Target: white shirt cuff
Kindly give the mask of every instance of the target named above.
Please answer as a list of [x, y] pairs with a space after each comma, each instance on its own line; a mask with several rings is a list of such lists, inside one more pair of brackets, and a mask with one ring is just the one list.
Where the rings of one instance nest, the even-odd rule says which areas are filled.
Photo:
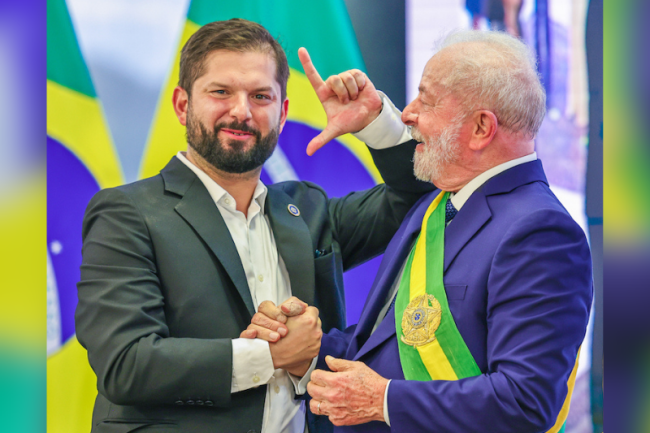
[[240, 338], [232, 340], [233, 355], [231, 392], [233, 393], [260, 386], [266, 384], [270, 380], [274, 373], [273, 362], [268, 342], [260, 339], [249, 339]]
[[362, 130], [352, 135], [358, 139], [365, 143], [372, 148], [378, 150], [389, 148], [411, 140], [411, 136], [407, 127], [401, 120], [401, 112], [396, 108], [392, 102], [383, 92], [379, 91], [383, 106], [381, 112], [377, 118]]
[[390, 421], [389, 417], [387, 400], [388, 396], [388, 390], [391, 380], [389, 380], [386, 387], [385, 391], [384, 400], [383, 406], [384, 420], [389, 427], [390, 427]]
[[290, 379], [293, 384], [296, 395], [301, 395], [305, 394], [307, 385], [310, 380], [311, 374], [315, 369], [318, 357], [315, 357], [312, 362], [309, 368], [305, 374], [302, 378], [300, 378], [289, 373], [288, 375]]

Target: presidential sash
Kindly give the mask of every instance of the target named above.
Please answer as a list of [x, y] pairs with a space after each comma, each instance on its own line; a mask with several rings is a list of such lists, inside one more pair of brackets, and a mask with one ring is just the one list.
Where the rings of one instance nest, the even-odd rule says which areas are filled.
[[[401, 365], [406, 380], [426, 381], [431, 380], [456, 380], [481, 375], [482, 373], [458, 330], [450, 310], [443, 282], [444, 253], [445, 211], [449, 193], [442, 191], [433, 201], [424, 215], [421, 232], [409, 256], [400, 282], [395, 304], [395, 322]], [[576, 375], [578, 363], [577, 359], [568, 382], [568, 391], [565, 401], [555, 424], [549, 433], [563, 432]]]

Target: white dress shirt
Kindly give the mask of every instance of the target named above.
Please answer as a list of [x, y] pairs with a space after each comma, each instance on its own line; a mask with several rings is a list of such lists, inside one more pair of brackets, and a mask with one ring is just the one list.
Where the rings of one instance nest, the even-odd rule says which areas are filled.
[[[451, 194], [450, 199], [455, 208], [459, 211], [474, 192], [486, 182], [493, 177], [508, 169], [521, 164], [537, 160], [537, 154], [534, 152], [526, 156], [509, 161], [494, 167], [482, 173], [473, 179], [456, 193]], [[382, 118], [382, 124], [376, 126], [373, 130], [374, 137], [386, 137], [386, 139], [381, 140], [379, 145], [373, 143], [374, 148], [390, 147], [389, 138], [399, 137], [400, 143], [411, 139], [410, 130], [406, 125], [401, 122], [401, 113], [390, 103], [394, 113], [391, 117], [387, 115]], [[380, 312], [372, 332], [374, 332], [378, 325], [384, 318], [397, 292], [405, 266], [403, 265], [391, 289], [391, 293], [387, 302]], [[384, 401], [384, 420], [390, 427], [390, 422], [388, 410], [388, 389], [390, 385], [390, 379], [385, 390]], [[384, 101], [384, 106], [386, 106], [387, 97]], [[453, 223], [452, 219], [449, 224]], [[392, 145], [396, 145], [394, 141]]]
[[[205, 186], [223, 218], [234, 242], [245, 272], [253, 303], [257, 308], [264, 300], [269, 300], [279, 305], [291, 296], [291, 290], [289, 276], [284, 263], [278, 252], [268, 218], [264, 213], [264, 206], [268, 188], [259, 180], [246, 215], [236, 209], [236, 201], [231, 195], [205, 173], [189, 161], [181, 151], [176, 156], [196, 174]], [[304, 394], [308, 378], [307, 374], [302, 380], [294, 381], [285, 370], [273, 368], [273, 362], [268, 342], [260, 339], [232, 339], [233, 357], [233, 364], [231, 392], [237, 392], [268, 384], [263, 417], [262, 432], [301, 433], [305, 430], [305, 402], [294, 399], [295, 394]]]
[[[268, 188], [259, 180], [246, 216], [236, 209], [236, 203], [233, 197], [205, 173], [186, 158], [183, 152], [179, 152], [176, 157], [193, 171], [205, 186], [223, 218], [234, 242], [244, 269], [253, 302], [256, 307], [267, 299], [279, 305], [291, 296], [290, 279], [284, 263], [278, 252], [268, 218], [264, 213], [264, 205]], [[246, 339], [238, 338], [232, 340], [233, 364], [231, 393], [237, 392], [268, 384], [264, 408], [262, 433], [301, 433], [305, 431], [305, 401], [295, 400], [294, 395], [305, 394], [308, 381], [316, 363], [316, 357], [303, 378], [297, 378], [281, 369], [274, 369], [268, 342], [260, 339]], [[411, 138], [396, 130], [394, 135], [386, 134], [383, 130], [375, 131], [383, 125], [399, 122], [399, 112], [385, 95], [380, 92], [385, 109], [372, 123], [354, 136], [371, 144], [376, 148], [387, 148], [406, 141]]]

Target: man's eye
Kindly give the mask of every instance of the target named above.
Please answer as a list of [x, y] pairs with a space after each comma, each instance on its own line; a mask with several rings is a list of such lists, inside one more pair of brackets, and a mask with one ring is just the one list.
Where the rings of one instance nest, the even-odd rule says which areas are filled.
[[258, 94], [254, 96], [255, 99], [259, 99], [260, 100], [265, 99], [269, 99], [271, 98], [267, 95], [262, 94]]
[[221, 94], [219, 95], [225, 94], [225, 90], [215, 90], [211, 93]]

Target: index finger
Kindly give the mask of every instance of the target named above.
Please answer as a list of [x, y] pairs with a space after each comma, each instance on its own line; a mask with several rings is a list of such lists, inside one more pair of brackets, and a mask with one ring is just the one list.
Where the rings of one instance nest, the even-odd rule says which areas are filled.
[[309, 54], [305, 47], [301, 47], [298, 51], [298, 55], [306, 75], [314, 89], [318, 88], [324, 84], [324, 82], [315, 67], [312, 62]]
[[338, 373], [334, 372], [324, 371], [326, 370], [315, 369], [312, 373], [310, 380], [315, 385], [322, 387], [326, 387], [331, 386], [331, 381], [335, 378]]
[[286, 323], [287, 319], [286, 315], [281, 311], [280, 307], [276, 307], [271, 301], [265, 301], [260, 304], [258, 308], [258, 312], [266, 316], [271, 319], [275, 320], [282, 323]]

